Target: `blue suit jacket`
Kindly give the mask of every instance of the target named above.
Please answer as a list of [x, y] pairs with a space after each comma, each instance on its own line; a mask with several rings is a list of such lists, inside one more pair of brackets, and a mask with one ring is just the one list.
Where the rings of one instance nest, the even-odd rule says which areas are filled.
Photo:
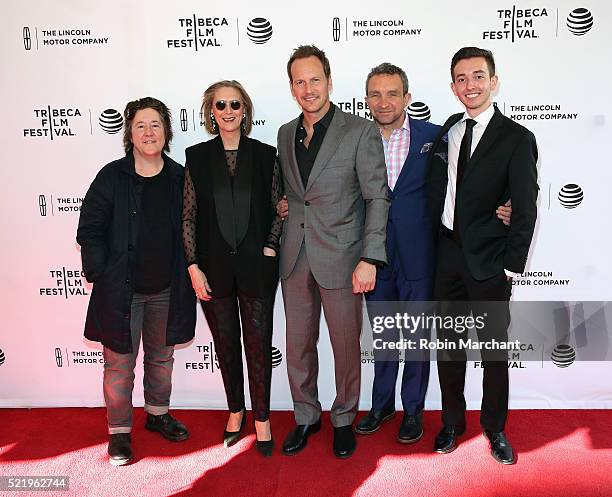
[[428, 175], [428, 165], [433, 144], [441, 128], [440, 126], [424, 121], [410, 119], [406, 116], [409, 120], [410, 136], [410, 143], [408, 155], [394, 189], [389, 191], [390, 205], [387, 228], [387, 254], [389, 263], [377, 272], [380, 279], [390, 279], [394, 269], [401, 271], [406, 279], [411, 280], [426, 278], [433, 278], [435, 259], [435, 254], [430, 211], [428, 205], [426, 182]]

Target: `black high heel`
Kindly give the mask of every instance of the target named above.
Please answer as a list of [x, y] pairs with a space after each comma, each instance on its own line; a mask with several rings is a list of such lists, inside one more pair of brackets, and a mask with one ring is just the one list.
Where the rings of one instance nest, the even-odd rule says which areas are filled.
[[223, 436], [223, 442], [225, 447], [230, 447], [239, 441], [241, 434], [246, 422], [246, 409], [241, 410], [243, 413], [240, 427], [238, 431], [232, 432], [225, 430]]
[[271, 434], [270, 440], [265, 441], [261, 441], [256, 439], [255, 447], [263, 456], [267, 457], [271, 457], [273, 453], [274, 445], [274, 440]]

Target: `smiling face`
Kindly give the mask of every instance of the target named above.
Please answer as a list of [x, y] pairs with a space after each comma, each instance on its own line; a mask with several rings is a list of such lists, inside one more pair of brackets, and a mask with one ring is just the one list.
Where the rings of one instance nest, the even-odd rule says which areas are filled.
[[374, 120], [381, 126], [396, 129], [401, 127], [404, 121], [404, 111], [410, 102], [411, 97], [410, 93], [403, 94], [403, 86], [401, 78], [399, 74], [378, 74], [371, 77], [368, 84], [366, 101], [372, 113]]
[[291, 68], [292, 81], [291, 82], [291, 92], [293, 96], [302, 109], [305, 115], [308, 114], [316, 120], [322, 118], [329, 109], [330, 105], [329, 94], [332, 88], [331, 77], [329, 79], [325, 76], [323, 65], [319, 59], [314, 56], [297, 59], [292, 63]]
[[236, 88], [230, 87], [221, 87], [215, 91], [212, 101], [212, 105], [211, 110], [216, 121], [219, 132], [224, 134], [240, 132], [244, 111], [244, 104], [240, 93]]
[[131, 139], [135, 156], [149, 157], [161, 156], [165, 143], [165, 134], [162, 120], [158, 112], [151, 108], [146, 108], [137, 111], [132, 122], [131, 129]]
[[491, 95], [497, 85], [498, 80], [496, 75], [491, 76], [489, 70], [485, 57], [475, 57], [460, 60], [453, 69], [453, 77], [454, 81], [451, 84], [452, 91], [465, 107], [467, 112], [471, 117], [475, 117], [488, 108], [491, 103]]

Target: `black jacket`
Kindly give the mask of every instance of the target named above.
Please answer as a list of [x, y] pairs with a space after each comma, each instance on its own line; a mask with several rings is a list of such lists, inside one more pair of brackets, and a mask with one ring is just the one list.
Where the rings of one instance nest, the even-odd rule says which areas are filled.
[[[459, 217], [459, 230], [465, 257], [472, 276], [477, 280], [484, 280], [503, 273], [505, 269], [519, 274], [524, 271], [537, 216], [537, 199], [538, 191], [536, 166], [538, 154], [535, 137], [530, 131], [506, 117], [497, 108], [468, 163], [456, 200]], [[448, 130], [463, 117], [463, 112], [452, 116], [447, 120], [433, 146], [429, 168], [428, 195], [435, 235], [437, 237], [444, 205], [448, 180]], [[504, 225], [495, 214], [497, 206], [504, 204], [510, 197], [512, 201], [512, 218], [510, 227]]]
[[267, 297], [275, 293], [278, 276], [278, 257], [263, 257], [263, 248], [268, 237], [275, 212], [271, 200], [272, 178], [277, 149], [254, 139], [241, 136], [232, 190], [222, 139], [218, 137], [186, 149], [186, 165], [193, 183], [197, 201], [196, 238], [196, 257], [199, 268], [204, 272], [211, 286], [213, 298], [230, 296], [235, 282], [241, 291], [252, 297]]
[[[81, 246], [82, 264], [86, 279], [94, 284], [89, 304], [85, 326], [85, 337], [91, 340], [101, 342], [108, 348], [118, 353], [132, 353], [132, 345], [130, 337], [130, 310], [134, 290], [131, 280], [131, 269], [133, 265], [138, 234], [140, 209], [142, 193], [142, 183], [137, 180], [132, 153], [110, 163], [100, 170], [90, 187], [82, 203], [76, 240]], [[195, 296], [188, 274], [183, 250], [181, 221], [184, 168], [164, 154], [164, 167], [168, 168], [172, 180], [171, 217], [175, 243], [166, 344], [171, 345], [188, 342], [194, 337], [196, 313]]]

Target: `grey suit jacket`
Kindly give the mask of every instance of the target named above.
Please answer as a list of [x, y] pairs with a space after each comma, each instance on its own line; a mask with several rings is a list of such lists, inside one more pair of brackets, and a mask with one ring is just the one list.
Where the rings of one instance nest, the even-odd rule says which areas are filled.
[[284, 222], [281, 242], [280, 259], [281, 278], [287, 279], [293, 270], [303, 241], [311, 270], [318, 284], [327, 289], [349, 288], [352, 284], [352, 274], [361, 257], [386, 262], [386, 228], [389, 204], [387, 196], [387, 176], [383, 150], [379, 132], [374, 123], [353, 115], [344, 113], [337, 107], [304, 189], [295, 154], [295, 137], [299, 119], [294, 120], [282, 126], [278, 133], [278, 159], [282, 168], [285, 190], [289, 205], [289, 215]]

